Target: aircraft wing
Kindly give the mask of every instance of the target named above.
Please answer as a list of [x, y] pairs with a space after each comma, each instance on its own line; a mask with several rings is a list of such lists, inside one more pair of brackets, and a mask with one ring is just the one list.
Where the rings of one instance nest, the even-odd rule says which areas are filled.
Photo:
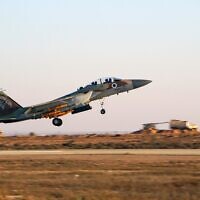
[[78, 94], [74, 96], [65, 97], [57, 99], [41, 104], [29, 107], [26, 112], [26, 114], [31, 114], [38, 117], [35, 118], [52, 118], [61, 116], [69, 113], [73, 111], [73, 109], [83, 106], [88, 103], [89, 99], [90, 98], [92, 93], [90, 92], [89, 92], [85, 94]]
[[43, 115], [54, 112], [61, 109], [62, 108], [67, 107], [68, 105], [68, 101], [70, 101], [70, 99], [55, 99], [57, 100], [50, 101], [45, 103], [32, 106], [27, 109], [26, 114], [36, 114], [34, 115], [41, 114]]

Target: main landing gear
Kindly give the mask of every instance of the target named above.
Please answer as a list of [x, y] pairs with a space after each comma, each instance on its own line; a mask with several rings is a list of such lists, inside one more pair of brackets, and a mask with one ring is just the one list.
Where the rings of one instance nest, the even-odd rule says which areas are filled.
[[62, 125], [63, 124], [62, 119], [58, 118], [54, 118], [52, 121], [53, 125], [58, 127]]

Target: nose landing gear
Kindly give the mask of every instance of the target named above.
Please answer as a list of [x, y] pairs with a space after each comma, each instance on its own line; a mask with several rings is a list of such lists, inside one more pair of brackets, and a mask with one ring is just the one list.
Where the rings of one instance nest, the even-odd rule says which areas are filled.
[[62, 119], [58, 118], [54, 118], [52, 121], [53, 125], [58, 127], [62, 125], [63, 124]]
[[102, 115], [106, 113], [105, 109], [102, 108], [100, 111], [100, 112]]
[[106, 111], [103, 107], [104, 103], [104, 101], [103, 101], [100, 103], [101, 107], [100, 113], [103, 115], [107, 112]]

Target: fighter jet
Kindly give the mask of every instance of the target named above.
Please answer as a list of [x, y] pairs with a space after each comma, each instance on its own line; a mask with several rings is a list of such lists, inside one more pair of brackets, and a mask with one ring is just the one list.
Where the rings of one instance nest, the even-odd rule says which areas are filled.
[[93, 109], [89, 104], [89, 103], [96, 100], [101, 100], [101, 108], [100, 113], [105, 114], [106, 112], [103, 106], [104, 104], [104, 98], [113, 95], [129, 91], [146, 85], [153, 81], [148, 80], [144, 80], [138, 79], [134, 80], [128, 79], [110, 78], [101, 78], [89, 84], [84, 87], [80, 87], [77, 91], [45, 103], [27, 107], [23, 107], [16, 102], [8, 96], [6, 95], [4, 91], [0, 91], [0, 123], [11, 123], [16, 122], [33, 119], [39, 119], [44, 118], [53, 119], [52, 121], [53, 125], [60, 127], [63, 123], [59, 117], [70, 113], [75, 114]]

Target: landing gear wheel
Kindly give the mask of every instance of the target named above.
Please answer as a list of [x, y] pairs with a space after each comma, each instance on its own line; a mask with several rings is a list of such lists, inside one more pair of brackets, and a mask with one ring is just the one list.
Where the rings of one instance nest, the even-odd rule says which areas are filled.
[[58, 118], [54, 118], [52, 121], [53, 125], [58, 127], [62, 125], [63, 121], [62, 123], [62, 119]]
[[102, 114], [102, 115], [106, 113], [105, 109], [101, 109], [100, 113]]
[[101, 101], [100, 102], [101, 108], [100, 112], [103, 116], [106, 112], [103, 106], [104, 104], [104, 99]]

